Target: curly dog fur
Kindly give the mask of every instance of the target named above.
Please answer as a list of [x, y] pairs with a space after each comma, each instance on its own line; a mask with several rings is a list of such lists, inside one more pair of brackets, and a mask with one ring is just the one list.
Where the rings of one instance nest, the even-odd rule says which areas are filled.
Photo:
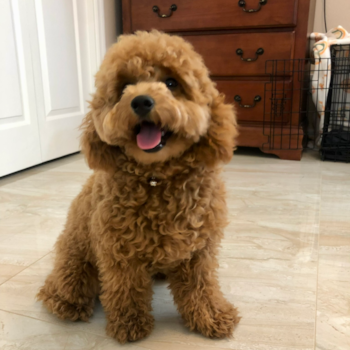
[[[160, 273], [166, 275], [176, 304], [187, 326], [211, 338], [229, 337], [239, 320], [236, 309], [224, 298], [220, 290], [216, 271], [218, 248], [226, 222], [225, 188], [219, 176], [222, 164], [229, 161], [233, 154], [236, 124], [233, 106], [224, 103], [224, 97], [218, 93], [201, 58], [186, 41], [179, 37], [153, 31], [121, 36], [119, 40], [107, 53], [96, 78], [96, 91], [90, 103], [90, 110], [83, 123], [81, 145], [88, 163], [94, 172], [72, 204], [65, 227], [56, 244], [56, 258], [53, 271], [47, 278], [38, 295], [48, 309], [62, 319], [87, 321], [93, 312], [95, 298], [99, 296], [108, 320], [106, 333], [122, 343], [142, 339], [152, 332], [154, 321], [151, 311], [152, 276]], [[140, 118], [131, 107], [131, 101], [138, 95], [149, 95], [156, 102], [147, 119], [173, 133], [159, 152], [149, 153], [141, 149], [136, 142], [135, 127], [140, 124]], [[170, 89], [164, 82], [170, 77], [179, 84]], [[156, 179], [158, 187], [149, 186], [152, 176]]]

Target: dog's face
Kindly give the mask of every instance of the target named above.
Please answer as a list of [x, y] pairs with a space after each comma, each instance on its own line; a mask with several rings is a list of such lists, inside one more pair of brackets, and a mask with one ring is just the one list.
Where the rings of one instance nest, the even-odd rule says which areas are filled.
[[[218, 93], [208, 76], [208, 72], [200, 56], [182, 38], [154, 32], [139, 32], [134, 35], [123, 36], [108, 52], [96, 77], [96, 86], [97, 90], [91, 103], [91, 110], [85, 122], [85, 131], [82, 142], [83, 149], [89, 158], [92, 152], [96, 153], [97, 142], [105, 143], [100, 151], [109, 152], [122, 152], [140, 163], [147, 164], [166, 161], [172, 158], [178, 158], [188, 149], [196, 143], [223, 153], [230, 147], [232, 153], [235, 124], [234, 114], [231, 106], [223, 105], [223, 99]], [[100, 154], [100, 157], [111, 159], [111, 155]], [[215, 141], [219, 141], [227, 143], [222, 147]], [[96, 159], [89, 162], [96, 164]], [[98, 162], [102, 164], [101, 158]]]
[[115, 103], [102, 118], [97, 118], [96, 125], [99, 125], [99, 133], [107, 143], [122, 147], [128, 155], [143, 163], [150, 163], [167, 160], [172, 157], [177, 157], [185, 150], [200, 139], [207, 131], [210, 117], [210, 110], [205, 100], [197, 101], [191, 92], [191, 88], [175, 72], [158, 65], [153, 65], [153, 62], [143, 62], [143, 66], [139, 69], [138, 73], [131, 74], [127, 71], [122, 71], [117, 80], [117, 90], [115, 95], [116, 99]]

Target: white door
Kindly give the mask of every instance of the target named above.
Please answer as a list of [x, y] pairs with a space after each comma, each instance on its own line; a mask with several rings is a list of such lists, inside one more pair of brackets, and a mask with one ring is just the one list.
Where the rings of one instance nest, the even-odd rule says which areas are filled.
[[30, 7], [30, 1], [6, 0], [0, 0], [0, 177], [37, 164], [41, 162], [41, 153], [36, 108], [35, 90], [34, 86], [30, 42], [29, 25], [27, 20]]
[[34, 73], [37, 95], [38, 116], [40, 135], [40, 141], [42, 153], [42, 161], [46, 161], [79, 151], [79, 127], [87, 110], [87, 101], [90, 97], [89, 92], [93, 75], [89, 65], [89, 50], [87, 16], [87, 7], [90, 1], [72, 0], [34, 0], [35, 22], [32, 33], [32, 45]]
[[[94, 77], [106, 49], [106, 39], [104, 5], [108, 4], [111, 10], [115, 0], [0, 0], [0, 177], [46, 161], [79, 151], [79, 127], [87, 111], [87, 101], [94, 90]], [[115, 37], [115, 26], [108, 25], [108, 37]]]

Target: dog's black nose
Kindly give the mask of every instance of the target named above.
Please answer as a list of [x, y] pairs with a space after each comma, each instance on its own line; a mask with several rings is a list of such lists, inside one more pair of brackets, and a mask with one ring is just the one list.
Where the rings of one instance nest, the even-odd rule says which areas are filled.
[[143, 117], [147, 115], [152, 109], [154, 105], [154, 101], [150, 96], [146, 95], [139, 95], [132, 100], [131, 105], [131, 106], [134, 111], [138, 116]]

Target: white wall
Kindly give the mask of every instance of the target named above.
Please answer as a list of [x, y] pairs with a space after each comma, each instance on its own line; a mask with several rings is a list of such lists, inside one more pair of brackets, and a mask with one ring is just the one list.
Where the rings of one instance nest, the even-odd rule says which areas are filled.
[[107, 49], [114, 43], [115, 43], [119, 34], [121, 34], [122, 28], [122, 21], [121, 4], [121, 0], [103, 0], [104, 4], [105, 29], [106, 45]]
[[[350, 33], [350, 0], [326, 0], [326, 6], [327, 24], [328, 30], [335, 27], [339, 25], [343, 26]], [[316, 0], [316, 7], [315, 16], [314, 31], [325, 33], [324, 18], [324, 0]]]

